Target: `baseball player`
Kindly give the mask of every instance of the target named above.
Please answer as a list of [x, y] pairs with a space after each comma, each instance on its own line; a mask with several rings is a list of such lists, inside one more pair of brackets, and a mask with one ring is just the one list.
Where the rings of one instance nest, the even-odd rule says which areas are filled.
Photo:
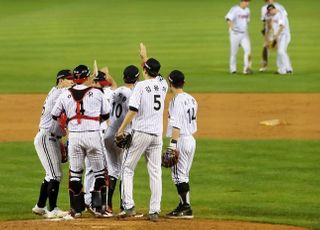
[[149, 219], [155, 221], [159, 218], [161, 198], [162, 195], [161, 160], [163, 121], [164, 102], [168, 88], [158, 79], [160, 67], [160, 62], [153, 58], [149, 58], [145, 63], [143, 69], [143, 73], [145, 80], [138, 82], [135, 86], [129, 101], [129, 110], [116, 135], [121, 136], [128, 125], [132, 122], [132, 142], [130, 148], [124, 153], [121, 174], [122, 183], [121, 188], [122, 203], [124, 209], [118, 216], [123, 217], [134, 216], [135, 214], [133, 195], [133, 179], [135, 167], [144, 152], [149, 175], [151, 195], [149, 210]]
[[286, 16], [288, 16], [286, 9], [280, 4], [276, 2], [273, 0], [264, 0], [266, 4], [261, 8], [261, 21], [263, 22], [263, 26], [262, 33], [264, 37], [264, 42], [262, 54], [262, 58], [261, 67], [259, 70], [260, 72], [264, 72], [266, 71], [268, 66], [269, 50], [270, 46], [272, 48], [277, 44], [272, 42], [274, 42], [274, 33], [272, 29], [270, 17], [269, 16], [267, 10], [268, 5], [272, 4], [280, 11]]
[[189, 219], [194, 217], [192, 211], [190, 204], [190, 198], [189, 194], [190, 190], [189, 181], [189, 175], [195, 152], [196, 146], [196, 142], [193, 135], [197, 130], [197, 121], [196, 123], [198, 106], [197, 101], [189, 94], [183, 91], [183, 87], [185, 83], [185, 79], [184, 75], [181, 71], [175, 70], [170, 73], [168, 78], [171, 90], [174, 96], [169, 105], [169, 115], [167, 133], [167, 137], [171, 138], [168, 148], [171, 149], [177, 149], [179, 153], [179, 157], [177, 165], [173, 166], [171, 169], [172, 179], [177, 188], [180, 202], [176, 209], [166, 215], [170, 218], [185, 218]]
[[[93, 191], [94, 187], [94, 174], [89, 160], [88, 157], [85, 157], [85, 164], [86, 168], [84, 180], [84, 187], [85, 195], [84, 195], [86, 207], [91, 213], [96, 214], [93, 210], [91, 205], [92, 201], [91, 191]], [[111, 88], [112, 87], [116, 84], [114, 80], [110, 81], [108, 76], [108, 80], [106, 72], [100, 71], [97, 70], [97, 75], [93, 77], [92, 82], [92, 87], [95, 87], [103, 90], [104, 94], [104, 100], [108, 102], [110, 105], [110, 100], [113, 92]], [[107, 129], [107, 122], [102, 122], [100, 128], [102, 139], [100, 139], [103, 140], [103, 137]], [[104, 164], [107, 171], [106, 155], [107, 155], [105, 147], [104, 147], [103, 146], [104, 153]], [[103, 216], [104, 217], [110, 217], [112, 216], [109, 210], [107, 208], [106, 211]], [[104, 146], [104, 142], [102, 141], [102, 145]]]
[[[72, 82], [72, 74], [70, 70], [62, 70], [58, 72], [56, 79], [56, 86], [51, 89], [44, 103], [41, 118], [40, 117], [39, 131], [34, 139], [34, 143], [36, 151], [46, 174], [41, 186], [39, 198], [37, 203], [32, 209], [33, 213], [49, 218], [53, 218], [62, 217], [68, 213], [60, 210], [57, 206], [57, 201], [60, 182], [62, 178], [61, 155], [60, 143], [59, 139], [66, 134], [64, 129], [59, 125], [50, 131], [52, 121], [51, 112], [55, 104], [57, 99], [66, 89], [65, 87], [71, 86]], [[49, 209], [46, 208], [46, 202], [49, 198]]]
[[69, 141], [68, 151], [69, 155], [69, 193], [71, 210], [65, 219], [72, 219], [75, 217], [81, 216], [81, 212], [85, 209], [84, 196], [82, 189], [82, 183], [81, 181], [83, 170], [84, 157], [87, 156], [90, 162], [95, 178], [94, 191], [92, 191], [92, 206], [97, 217], [102, 217], [105, 211], [106, 183], [107, 177], [103, 160], [103, 147], [100, 132], [100, 122], [109, 119], [109, 104], [104, 100], [103, 91], [99, 89], [85, 86], [84, 84], [90, 74], [89, 68], [84, 65], [79, 65], [73, 71], [75, 86], [71, 88], [60, 96], [56, 104], [51, 112], [53, 119], [57, 119], [64, 110], [68, 119]]
[[291, 40], [291, 36], [290, 31], [288, 17], [281, 11], [276, 8], [275, 5], [271, 4], [267, 7], [268, 14], [270, 17], [272, 28], [274, 32], [274, 40], [277, 41], [277, 65], [278, 69], [276, 73], [281, 75], [290, 74], [293, 72], [290, 59], [287, 53], [287, 49], [289, 44]]
[[244, 50], [244, 65], [243, 74], [252, 74], [251, 65], [252, 67], [251, 52], [251, 46], [248, 31], [248, 25], [250, 21], [250, 11], [248, 7], [249, 3], [249, 0], [241, 0], [239, 5], [233, 6], [225, 17], [225, 18], [228, 23], [229, 27], [229, 34], [231, 47], [230, 58], [230, 71], [233, 75], [237, 73], [237, 64], [236, 59], [239, 46], [241, 45]]
[[[112, 214], [112, 199], [113, 195], [116, 185], [117, 180], [120, 178], [121, 166], [123, 153], [123, 149], [117, 147], [114, 141], [116, 133], [124, 119], [124, 118], [127, 113], [129, 108], [128, 103], [133, 90], [134, 85], [139, 77], [139, 71], [137, 67], [133, 65], [129, 65], [124, 69], [123, 74], [123, 80], [125, 85], [115, 90], [112, 94], [110, 105], [112, 107], [109, 120], [110, 124], [104, 136], [104, 140], [105, 146], [107, 150], [107, 156], [106, 154], [108, 169], [109, 177], [108, 200], [107, 198], [108, 206], [107, 211]], [[128, 132], [132, 132], [129, 124], [125, 131]], [[120, 210], [123, 210], [122, 204], [120, 204]]]

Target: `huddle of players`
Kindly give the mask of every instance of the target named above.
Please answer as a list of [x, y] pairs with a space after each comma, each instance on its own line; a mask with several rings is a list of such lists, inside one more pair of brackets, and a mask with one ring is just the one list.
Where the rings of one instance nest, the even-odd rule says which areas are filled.
[[[262, 32], [264, 37], [264, 42], [262, 56], [262, 60], [260, 72], [265, 72], [268, 66], [269, 48], [277, 48], [277, 68], [276, 74], [282, 74], [280, 75], [291, 74], [293, 71], [290, 59], [287, 53], [287, 49], [291, 39], [290, 31], [287, 12], [283, 6], [271, 0], [264, 0], [267, 4], [262, 7], [261, 12], [261, 19], [263, 22], [263, 28]], [[244, 65], [243, 74], [252, 74], [252, 67], [251, 47], [248, 32], [248, 25], [250, 21], [250, 11], [248, 7], [250, 0], [240, 0], [240, 4], [232, 7], [225, 17], [229, 25], [229, 32], [231, 49], [230, 56], [230, 71], [233, 75], [237, 73], [237, 69], [236, 58], [239, 46], [241, 46], [244, 50]]]
[[[94, 75], [92, 83], [89, 87], [90, 71], [87, 66], [80, 65], [74, 69], [73, 74], [68, 70], [63, 70], [58, 73], [56, 86], [52, 88], [45, 101], [39, 127], [39, 131], [35, 139], [35, 147], [41, 162], [46, 172], [46, 176], [41, 186], [39, 199], [32, 211], [47, 218], [56, 218], [73, 219], [81, 216], [82, 211], [86, 209], [91, 212], [97, 217], [110, 217], [114, 216], [112, 209], [112, 198], [116, 185], [117, 180], [121, 179], [120, 188], [121, 201], [119, 217], [142, 217], [136, 213], [133, 197], [133, 177], [135, 168], [140, 158], [144, 153], [149, 174], [151, 195], [148, 219], [155, 221], [159, 218], [162, 190], [161, 165], [163, 120], [164, 102], [168, 89], [167, 81], [160, 75], [160, 64], [155, 58], [148, 58], [145, 46], [140, 43], [140, 55], [142, 63], [144, 80], [139, 81], [139, 71], [137, 67], [132, 65], [126, 67], [123, 73], [124, 86], [111, 91], [109, 87], [108, 72], [99, 71]], [[169, 106], [169, 118], [167, 136], [171, 138], [168, 148], [177, 149], [180, 154], [178, 164], [172, 168], [172, 179], [176, 186], [179, 196], [179, 203], [176, 209], [166, 215], [170, 218], [193, 218], [189, 195], [189, 174], [194, 156], [196, 143], [193, 134], [197, 131], [196, 118], [198, 106], [196, 100], [182, 90], [185, 82], [184, 75], [181, 71], [175, 70], [169, 74], [168, 81], [174, 96]], [[60, 182], [62, 177], [61, 162], [60, 138], [66, 134], [65, 123], [68, 131], [69, 183], [70, 211], [66, 213], [57, 207], [57, 200]], [[122, 132], [132, 132], [132, 142], [130, 147], [125, 150], [118, 148], [114, 141], [115, 136], [124, 134]], [[84, 194], [82, 183], [83, 166], [84, 162], [86, 166], [85, 189]], [[49, 202], [49, 209], [45, 208], [47, 198]]]

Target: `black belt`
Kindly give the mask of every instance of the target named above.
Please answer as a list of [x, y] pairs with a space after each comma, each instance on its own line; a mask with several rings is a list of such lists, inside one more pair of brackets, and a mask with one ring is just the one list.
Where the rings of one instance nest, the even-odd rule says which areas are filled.
[[[58, 136], [52, 133], [50, 133], [50, 136], [55, 138], [60, 139], [62, 138], [62, 136]], [[40, 132], [41, 130], [42, 129], [37, 130]], [[43, 128], [42, 130], [44, 130]]]
[[52, 133], [50, 133], [50, 136], [55, 138], [60, 139], [63, 137], [61, 136], [57, 136]]
[[99, 132], [99, 130], [86, 130], [84, 131], [69, 131], [69, 133], [79, 133], [92, 132]]
[[139, 132], [145, 134], [153, 136], [157, 136], [155, 137], [159, 136], [159, 135], [145, 132], [137, 130], [133, 130], [136, 132]]

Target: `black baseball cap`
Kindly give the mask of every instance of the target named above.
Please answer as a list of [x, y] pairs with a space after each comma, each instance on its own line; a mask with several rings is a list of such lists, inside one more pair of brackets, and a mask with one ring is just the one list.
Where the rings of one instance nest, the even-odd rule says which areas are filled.
[[269, 11], [276, 8], [274, 4], [269, 4], [267, 7], [267, 11]]
[[127, 83], [135, 83], [137, 80], [139, 76], [140, 75], [139, 70], [136, 66], [132, 65], [130, 65], [126, 67], [123, 72], [123, 78], [126, 84]]
[[143, 68], [147, 70], [148, 74], [154, 77], [156, 77], [158, 74], [161, 67], [160, 62], [157, 60], [153, 58], [149, 58], [144, 64]]
[[93, 81], [98, 82], [99, 82], [102, 87], [111, 86], [111, 84], [106, 78], [106, 74], [104, 72], [100, 71], [98, 71], [98, 75], [93, 78]]
[[56, 78], [57, 80], [60, 79], [71, 79], [69, 80], [73, 79], [73, 75], [71, 71], [72, 70], [65, 69], [64, 70], [60, 70], [57, 74]]
[[171, 84], [175, 87], [182, 87], [184, 85], [185, 81], [185, 77], [183, 73], [181, 71], [177, 70], [173, 70], [169, 75], [168, 79]]

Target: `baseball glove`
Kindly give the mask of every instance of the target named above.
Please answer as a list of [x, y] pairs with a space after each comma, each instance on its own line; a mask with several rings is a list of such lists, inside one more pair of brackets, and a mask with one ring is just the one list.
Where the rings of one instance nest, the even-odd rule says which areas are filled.
[[67, 140], [66, 144], [62, 144], [64, 143], [61, 141], [60, 142], [61, 158], [61, 163], [66, 163], [68, 160], [68, 142]]
[[131, 144], [132, 140], [132, 135], [129, 133], [123, 133], [122, 135], [116, 136], [115, 135], [115, 140], [114, 140], [116, 144], [119, 148], [129, 148]]
[[272, 47], [270, 48], [275, 48], [277, 45], [277, 40], [275, 40], [277, 39], [273, 40], [270, 46]]
[[170, 168], [175, 165], [177, 164], [179, 157], [179, 153], [176, 149], [168, 148], [167, 147], [166, 152], [163, 153], [162, 158], [162, 166], [166, 168]]

